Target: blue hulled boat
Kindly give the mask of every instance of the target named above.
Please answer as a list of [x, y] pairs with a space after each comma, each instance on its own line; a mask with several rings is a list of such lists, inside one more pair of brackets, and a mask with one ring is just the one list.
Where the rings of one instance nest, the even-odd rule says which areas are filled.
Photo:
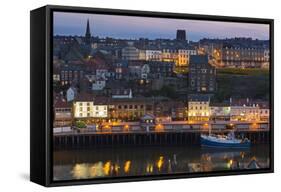
[[235, 138], [233, 131], [226, 136], [216, 135], [210, 135], [212, 134], [206, 135], [201, 135], [201, 146], [206, 147], [225, 148], [249, 148], [251, 144], [250, 140], [246, 139], [248, 138], [243, 139], [239, 139]]

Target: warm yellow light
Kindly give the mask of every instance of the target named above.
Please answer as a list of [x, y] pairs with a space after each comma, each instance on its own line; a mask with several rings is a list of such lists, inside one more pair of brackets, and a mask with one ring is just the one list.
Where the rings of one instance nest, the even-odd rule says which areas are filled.
[[111, 162], [109, 161], [105, 163], [103, 167], [103, 171], [105, 175], [109, 175], [111, 166]]
[[105, 125], [104, 129], [105, 128], [106, 129], [110, 129], [111, 127], [109, 125]]
[[188, 120], [188, 124], [192, 124], [194, 122], [192, 120]]
[[118, 122], [113, 122], [112, 125], [114, 126], [118, 125]]
[[258, 124], [257, 123], [253, 123], [252, 126], [253, 130], [254, 129], [258, 128]]
[[77, 179], [87, 178], [88, 176], [88, 168], [86, 164], [76, 164], [73, 169], [72, 172], [73, 176]]
[[103, 169], [102, 165], [103, 167], [103, 165], [101, 161], [100, 162], [93, 164], [90, 168], [90, 177], [104, 176]]
[[117, 174], [119, 171], [120, 167], [117, 163], [114, 167], [114, 170]]
[[156, 131], [163, 131], [164, 130], [164, 126], [161, 124], [157, 124], [155, 128]]
[[153, 165], [151, 164], [147, 164], [146, 169], [147, 174], [148, 173], [152, 173], [153, 171]]
[[128, 130], [129, 129], [129, 125], [127, 124], [123, 127]]
[[124, 172], [127, 173], [129, 172], [131, 164], [131, 161], [126, 161], [124, 167]]
[[233, 164], [233, 161], [234, 160], [230, 159], [227, 164], [227, 167], [230, 168], [231, 168]]
[[164, 156], [160, 156], [159, 160], [157, 162], [157, 167], [159, 171], [160, 171], [162, 167], [164, 162], [163, 157]]

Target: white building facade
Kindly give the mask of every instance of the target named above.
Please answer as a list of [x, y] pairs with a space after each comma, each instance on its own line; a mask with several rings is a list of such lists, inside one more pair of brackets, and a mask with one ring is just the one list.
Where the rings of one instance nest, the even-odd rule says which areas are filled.
[[231, 106], [230, 115], [230, 120], [233, 121], [259, 121], [260, 119], [260, 114], [259, 107], [255, 105], [251, 106], [247, 106], [243, 105], [245, 106]]
[[74, 105], [74, 118], [107, 118], [108, 116], [108, 106], [106, 105], [94, 105], [94, 102], [90, 101], [75, 101], [73, 105]]

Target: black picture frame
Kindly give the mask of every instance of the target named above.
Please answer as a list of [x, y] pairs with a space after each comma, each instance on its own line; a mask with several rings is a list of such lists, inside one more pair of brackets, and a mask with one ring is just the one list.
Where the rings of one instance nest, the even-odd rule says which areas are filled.
[[[48, 5], [34, 10], [30, 11], [30, 59], [31, 63], [30, 72], [30, 125], [30, 180], [44, 186], [55, 186], [74, 185], [89, 184], [123, 182], [138, 181], [167, 179], [190, 178], [200, 177], [219, 176], [264, 173], [274, 173], [274, 89], [274, 19], [269, 19], [221, 16], [188, 14], [178, 13], [154, 12], [145, 11], [125, 10], [80, 7], [62, 6]], [[53, 181], [52, 178], [52, 156], [52, 107], [52, 50], [53, 12], [55, 11], [103, 14], [149, 17], [166, 18], [191, 19], [196, 20], [221, 21], [247, 23], [266, 24], [270, 24], [270, 126], [270, 167], [265, 169], [251, 170], [227, 171], [216, 171], [207, 173], [169, 174], [165, 175], [143, 176], [89, 179], [64, 181]]]

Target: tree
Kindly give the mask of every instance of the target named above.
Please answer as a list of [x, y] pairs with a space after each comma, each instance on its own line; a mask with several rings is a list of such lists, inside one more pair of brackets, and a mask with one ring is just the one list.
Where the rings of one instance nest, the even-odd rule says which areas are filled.
[[77, 128], [80, 128], [78, 129], [82, 128], [86, 128], [86, 126], [85, 122], [81, 121], [76, 121], [76, 124], [75, 124]]

